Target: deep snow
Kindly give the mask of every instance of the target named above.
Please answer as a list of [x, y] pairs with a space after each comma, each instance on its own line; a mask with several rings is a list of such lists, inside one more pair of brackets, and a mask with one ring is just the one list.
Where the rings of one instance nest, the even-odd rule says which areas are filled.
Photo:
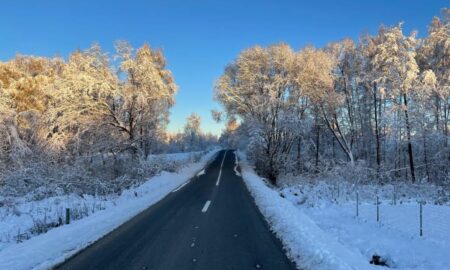
[[[365, 187], [360, 198], [359, 214], [356, 218], [356, 204], [350, 191], [346, 193], [342, 186], [337, 189], [323, 182], [306, 185], [292, 185], [279, 189], [268, 184], [254, 172], [245, 160], [241, 165], [243, 178], [261, 211], [268, 221], [276, 235], [281, 239], [289, 257], [303, 269], [325, 270], [338, 269], [383, 269], [369, 264], [371, 257], [376, 254], [385, 259], [391, 268], [406, 270], [439, 270], [450, 269], [450, 205], [423, 205], [423, 236], [419, 237], [419, 206], [417, 201], [421, 201], [434, 192], [430, 191], [421, 194], [402, 190], [402, 195], [394, 205], [389, 194], [385, 196], [379, 187]], [[373, 201], [377, 193], [380, 197], [380, 221], [376, 222], [376, 205]], [[241, 161], [246, 156], [242, 154]]]
[[289, 258], [293, 260], [301, 269], [328, 270], [355, 270], [374, 269], [363, 256], [347, 248], [325, 232], [320, 228], [302, 211], [296, 207], [289, 201], [281, 197], [277, 191], [269, 187], [253, 170], [247, 163], [241, 161], [241, 166], [243, 178], [258, 207], [269, 223], [273, 231], [281, 240]]
[[[190, 164], [184, 167], [177, 173], [170, 173], [164, 172], [160, 175], [150, 179], [138, 187], [127, 190], [117, 197], [105, 200], [87, 196], [81, 199], [90, 207], [98, 205], [105, 210], [97, 211], [82, 219], [74, 221], [67, 225], [52, 229], [46, 233], [38, 235], [20, 243], [10, 243], [4, 244], [0, 251], [0, 269], [45, 269], [62, 262], [66, 259], [97, 240], [147, 208], [160, 200], [173, 190], [182, 185], [199, 171], [218, 150], [214, 150], [205, 155], [200, 162]], [[79, 198], [70, 196], [61, 197], [45, 199], [42, 203], [53, 209], [59, 209], [60, 205], [77, 204], [81, 203]], [[15, 226], [30, 225], [30, 221], [20, 217], [16, 220], [7, 219], [1, 222], [1, 228], [2, 232], [16, 231]], [[56, 210], [49, 210], [50, 214]]]
[[[420, 207], [418, 202], [428, 197], [424, 194], [415, 199], [411, 196], [406, 196], [394, 204], [390, 198], [379, 200], [379, 221], [377, 222], [377, 215], [375, 194], [368, 198], [370, 187], [364, 187], [366, 195], [360, 198], [359, 213], [356, 217], [356, 201], [336, 198], [331, 200], [324, 198], [330, 198], [326, 193], [330, 191], [325, 183], [320, 183], [314, 188], [308, 188], [304, 185], [298, 185], [281, 189], [280, 194], [295, 205], [311, 218], [319, 227], [333, 237], [339, 242], [369, 259], [374, 253], [386, 258], [389, 266], [396, 269], [418, 269], [435, 270], [450, 269], [450, 205], [423, 204], [423, 237], [420, 236]], [[372, 194], [376, 193], [377, 187], [372, 187]], [[313, 193], [317, 194], [314, 199], [305, 198], [305, 196], [314, 197]], [[384, 198], [383, 194], [378, 190], [380, 198]], [[320, 190], [321, 200], [317, 196]]]

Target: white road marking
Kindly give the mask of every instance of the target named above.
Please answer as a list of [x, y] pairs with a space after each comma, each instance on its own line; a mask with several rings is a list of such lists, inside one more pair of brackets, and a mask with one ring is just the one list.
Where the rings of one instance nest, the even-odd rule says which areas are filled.
[[202, 212], [205, 213], [208, 209], [211, 203], [211, 202], [209, 199], [205, 204], [203, 208], [202, 207]]
[[238, 161], [238, 157], [236, 153], [234, 151], [235, 157], [235, 164], [234, 171], [237, 176], [241, 176], [241, 172], [240, 174], [239, 171], [237, 169], [239, 163]]
[[177, 188], [172, 191], [172, 193], [179, 191], [181, 189], [189, 183], [191, 181], [188, 181], [179, 186]]
[[220, 179], [222, 171], [224, 160], [226, 156], [227, 152], [226, 150], [222, 160], [220, 169], [216, 184], [216, 186], [218, 186], [220, 182]]
[[237, 165], [235, 165], [234, 170], [234, 171], [237, 176], [241, 176], [241, 175], [237, 169]]
[[201, 171], [197, 173], [197, 177], [205, 174], [205, 169], [201, 170]]

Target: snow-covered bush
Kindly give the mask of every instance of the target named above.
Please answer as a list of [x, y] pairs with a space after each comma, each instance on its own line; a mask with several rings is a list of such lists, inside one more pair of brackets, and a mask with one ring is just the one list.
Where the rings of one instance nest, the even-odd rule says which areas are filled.
[[96, 195], [104, 195], [114, 193], [120, 193], [124, 190], [141, 183], [146, 179], [162, 172], [162, 171], [175, 172], [179, 170], [184, 165], [191, 162], [196, 162], [206, 153], [202, 151], [198, 152], [174, 155], [155, 155], [146, 160], [141, 159], [136, 160], [127, 155], [120, 157], [104, 157], [102, 162], [97, 163], [89, 161], [81, 160], [71, 165], [65, 164], [56, 164], [36, 159], [30, 160], [22, 167], [8, 173], [4, 178], [5, 182], [0, 188], [0, 196], [7, 197], [13, 197], [24, 196], [29, 200], [40, 200], [44, 198], [66, 194], [74, 193], [81, 196], [85, 194]]

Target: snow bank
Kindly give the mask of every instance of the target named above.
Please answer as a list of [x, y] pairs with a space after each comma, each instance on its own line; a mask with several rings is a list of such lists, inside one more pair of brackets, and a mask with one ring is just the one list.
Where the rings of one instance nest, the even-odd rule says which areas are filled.
[[297, 265], [303, 269], [326, 270], [351, 270], [378, 269], [368, 263], [371, 258], [365, 258], [359, 253], [347, 248], [326, 233], [320, 228], [302, 211], [296, 207], [289, 201], [280, 197], [279, 193], [267, 186], [264, 182], [253, 170], [247, 163], [241, 163], [242, 174], [245, 182], [255, 200], [258, 207], [269, 223], [272, 229], [281, 240], [287, 252], [288, 257], [295, 261]]
[[[348, 183], [331, 183], [327, 181], [318, 181], [314, 184], [307, 181], [296, 181], [295, 185], [285, 187], [279, 190], [280, 195], [290, 201], [305, 213], [323, 230], [334, 237], [338, 242], [347, 247], [356, 250], [367, 257], [377, 254], [386, 259], [389, 266], [396, 269], [420, 269], [433, 270], [450, 269], [450, 256], [448, 256], [450, 248], [450, 205], [438, 204], [446, 200], [444, 196], [438, 197], [439, 189], [424, 188], [420, 185], [410, 185], [402, 184], [399, 189], [397, 199], [392, 199], [393, 187], [389, 185], [380, 186], [374, 185], [364, 185], [359, 192], [359, 216], [356, 218], [356, 211], [355, 190], [351, 190]], [[420, 209], [418, 201], [432, 202], [423, 205], [423, 236], [419, 236], [420, 228]], [[379, 209], [379, 221], [377, 221], [377, 214], [375, 198], [377, 194], [380, 198]]]
[[376, 206], [372, 204], [364, 204], [359, 207], [359, 217], [355, 218], [355, 204], [338, 205], [329, 203], [320, 207], [307, 207], [297, 206], [306, 214], [323, 230], [334, 237], [341, 244], [362, 254], [367, 257], [377, 254], [386, 259], [389, 266], [396, 269], [420, 270], [437, 270], [450, 269], [450, 206], [425, 205], [423, 209], [423, 236], [419, 237], [419, 206], [415, 204], [390, 205], [380, 204], [380, 221], [376, 222]]
[[[437, 270], [450, 269], [450, 206], [448, 202], [448, 191], [436, 186], [419, 184], [411, 185], [404, 183], [396, 185], [355, 185], [351, 182], [334, 179], [310, 179], [299, 176], [285, 176], [281, 180], [283, 188], [268, 187], [253, 171], [248, 165], [243, 165], [243, 176], [258, 205], [276, 233], [284, 244], [290, 257], [302, 267], [308, 269], [359, 269], [376, 268], [366, 264], [374, 254], [379, 255], [392, 269], [407, 270]], [[420, 236], [419, 202], [426, 202], [423, 206], [423, 236]], [[359, 194], [359, 216], [356, 217], [356, 190]], [[376, 195], [379, 197], [379, 222], [377, 218]]]
[[63, 261], [94, 242], [163, 198], [174, 189], [181, 185], [198, 172], [218, 150], [214, 150], [205, 155], [200, 162], [185, 167], [177, 173], [170, 173], [164, 172], [160, 175], [151, 179], [138, 187], [124, 191], [114, 202], [115, 206], [102, 211], [97, 211], [88, 217], [74, 221], [70, 224], [53, 229], [46, 233], [39, 235], [21, 243], [10, 245], [0, 251], [0, 269], [13, 269], [17, 270], [26, 269], [45, 269], [50, 267]]

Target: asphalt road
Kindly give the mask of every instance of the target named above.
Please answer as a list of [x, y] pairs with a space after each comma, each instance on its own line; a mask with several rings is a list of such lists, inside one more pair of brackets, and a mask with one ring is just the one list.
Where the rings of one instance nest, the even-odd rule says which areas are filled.
[[188, 184], [176, 190], [160, 201], [97, 242], [62, 264], [56, 269], [136, 269], [179, 270], [188, 269], [211, 270], [222, 270], [269, 269], [273, 270], [296, 269], [294, 264], [289, 261], [282, 249], [280, 241], [270, 232], [268, 225], [257, 208], [242, 179], [235, 171], [235, 152], [222, 150], [217, 156], [205, 169], [205, 173], [192, 178]]

